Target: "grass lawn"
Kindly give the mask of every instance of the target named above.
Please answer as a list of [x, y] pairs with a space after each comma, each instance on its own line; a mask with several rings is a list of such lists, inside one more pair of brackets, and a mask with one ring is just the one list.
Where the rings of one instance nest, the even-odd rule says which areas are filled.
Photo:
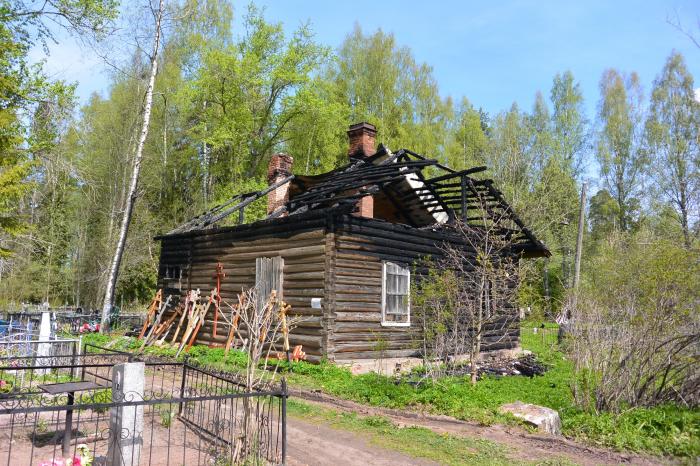
[[[529, 331], [522, 334], [522, 347], [531, 351], [551, 368], [543, 375], [532, 378], [520, 376], [500, 377], [486, 377], [472, 387], [467, 377], [449, 377], [434, 383], [428, 382], [418, 387], [403, 383], [396, 383], [393, 378], [373, 374], [353, 375], [347, 370], [328, 363], [317, 364], [295, 363], [293, 373], [284, 374], [292, 386], [318, 389], [335, 396], [375, 406], [417, 409], [485, 424], [517, 422], [514, 418], [498, 414], [498, 406], [517, 400], [549, 407], [559, 411], [566, 436], [617, 449], [694, 458], [700, 455], [700, 412], [671, 406], [632, 409], [618, 415], [605, 413], [599, 415], [583, 412], [574, 407], [569, 385], [572, 375], [572, 365], [556, 347], [544, 338]], [[221, 369], [234, 371], [243, 366], [245, 359], [241, 353], [232, 352], [226, 357], [222, 348], [193, 347], [188, 355], [199, 363]], [[114, 343], [113, 348], [132, 350], [138, 347], [140, 342], [126, 338]], [[105, 344], [114, 337], [99, 335], [90, 335], [84, 339], [95, 344]], [[175, 350], [170, 348], [148, 348], [146, 352], [166, 356], [174, 356]]]
[[[508, 446], [490, 441], [436, 433], [423, 427], [399, 427], [383, 416], [362, 416], [352, 413], [345, 413], [318, 407], [291, 398], [288, 403], [288, 413], [293, 416], [316, 422], [323, 422], [342, 430], [354, 432], [363, 436], [371, 442], [383, 448], [398, 451], [413, 457], [426, 459], [449, 465], [504, 465], [521, 464], [508, 456]], [[535, 463], [539, 465], [565, 465], [573, 464], [563, 459]]]

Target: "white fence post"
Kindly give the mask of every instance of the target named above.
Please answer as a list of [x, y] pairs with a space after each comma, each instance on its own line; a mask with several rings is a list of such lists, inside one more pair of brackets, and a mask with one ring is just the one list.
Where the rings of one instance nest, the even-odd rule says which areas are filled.
[[[143, 416], [144, 408], [142, 404], [138, 406], [119, 406], [111, 408], [110, 417], [110, 426], [109, 445], [107, 457], [107, 466], [135, 466], [139, 464], [141, 449], [143, 442]], [[112, 376], [112, 401], [116, 403], [134, 401], [142, 401], [144, 396], [145, 362], [130, 362], [114, 365]]]

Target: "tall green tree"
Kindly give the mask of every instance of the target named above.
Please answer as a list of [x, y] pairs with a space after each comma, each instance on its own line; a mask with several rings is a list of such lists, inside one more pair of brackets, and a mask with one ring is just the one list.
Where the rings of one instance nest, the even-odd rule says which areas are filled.
[[640, 197], [642, 193], [642, 183], [647, 165], [647, 159], [641, 148], [643, 123], [642, 118], [642, 90], [636, 72], [625, 76], [613, 68], [604, 72], [600, 82], [601, 99], [599, 105], [599, 128], [596, 147], [596, 157], [600, 166], [600, 173], [604, 186], [617, 201], [619, 214], [618, 227], [625, 232], [631, 228], [640, 207]]
[[11, 32], [4, 24], [0, 24], [0, 256], [7, 256], [11, 249], [8, 243], [10, 237], [19, 233], [22, 228], [22, 222], [18, 210], [19, 202], [26, 194], [30, 188], [26, 181], [31, 171], [30, 162], [20, 147], [22, 140], [22, 126], [18, 113], [23, 105], [22, 96], [26, 94], [26, 89], [30, 78], [26, 64], [27, 47], [13, 40]]
[[528, 123], [528, 115], [520, 109], [514, 102], [509, 110], [495, 116], [492, 122], [491, 129], [492, 133], [489, 153], [486, 165], [509, 201], [518, 212], [528, 212], [531, 198], [531, 190], [535, 176], [534, 169], [535, 165], [533, 152], [530, 150], [532, 142], [531, 132]]
[[588, 121], [585, 116], [585, 111], [583, 107], [583, 96], [579, 83], [575, 82], [573, 75], [569, 70], [561, 74], [557, 74], [554, 78], [550, 96], [553, 107], [552, 118], [554, 151], [571, 171], [573, 176], [577, 176], [581, 174], [588, 143]]
[[307, 110], [302, 90], [311, 83], [312, 74], [325, 60], [328, 51], [315, 43], [310, 29], [305, 25], [296, 31], [291, 39], [286, 38], [281, 24], [269, 24], [257, 9], [251, 6], [242, 26], [246, 33], [240, 41], [224, 49], [208, 51], [203, 58], [203, 63], [189, 89], [193, 106], [191, 112], [201, 114], [201, 118], [191, 129], [192, 135], [207, 144], [206, 162], [209, 186], [225, 185], [261, 174], [267, 159], [284, 142], [288, 125]]
[[689, 248], [700, 230], [692, 224], [698, 221], [700, 204], [700, 105], [695, 98], [694, 80], [687, 68], [681, 54], [673, 52], [669, 57], [663, 69], [654, 82], [646, 128], [646, 141], [650, 156], [653, 161], [651, 175], [662, 196], [674, 207], [682, 232], [685, 245]]
[[589, 207], [588, 222], [591, 234], [591, 246], [595, 246], [605, 239], [616, 230], [619, 229], [618, 223], [619, 215], [619, 205], [606, 189], [602, 189], [590, 198]]
[[27, 139], [30, 131], [31, 117], [40, 105], [56, 100], [64, 100], [72, 94], [72, 88], [61, 82], [52, 82], [42, 71], [41, 64], [33, 65], [28, 64], [28, 52], [33, 45], [46, 45], [48, 40], [54, 40], [53, 30], [49, 25], [56, 24], [76, 34], [102, 37], [109, 29], [111, 22], [115, 17], [117, 4], [114, 0], [87, 0], [79, 2], [60, 0], [39, 3], [20, 0], [5, 0], [0, 3], [0, 255], [7, 256], [10, 251], [9, 240], [27, 226], [27, 220], [22, 211], [21, 201], [31, 189], [30, 177], [38, 162], [32, 159], [30, 143]]
[[449, 115], [446, 101], [440, 97], [438, 86], [430, 66], [416, 62], [409, 48], [399, 46], [393, 34], [387, 34], [380, 29], [372, 34], [365, 34], [358, 24], [346, 38], [338, 51], [337, 60], [328, 72], [328, 78], [336, 84], [336, 97], [350, 108], [349, 118], [353, 121], [369, 121], [378, 127], [378, 140], [393, 150], [406, 148], [435, 157], [442, 157], [446, 138], [445, 128]]
[[325, 172], [347, 163], [347, 129], [349, 118], [349, 107], [343, 102], [335, 98], [333, 83], [318, 75], [313, 78], [310, 86], [305, 86], [299, 93], [298, 97], [303, 104], [302, 112], [288, 124], [283, 149], [295, 158], [294, 169], [297, 173], [314, 174]]
[[545, 216], [549, 221], [541, 234], [556, 251], [553, 260], [560, 263], [562, 288], [571, 285], [571, 268], [573, 252], [575, 248], [576, 222], [580, 202], [578, 192], [577, 179], [581, 174], [588, 146], [588, 124], [583, 107], [583, 97], [579, 86], [571, 72], [567, 71], [554, 77], [550, 91], [550, 98], [552, 107], [551, 122], [550, 155], [543, 164], [535, 197], [542, 200]]
[[490, 142], [482, 120], [482, 113], [473, 107], [467, 98], [463, 96], [457, 108], [450, 129], [450, 143], [447, 147], [445, 158], [446, 162], [454, 169], [463, 169], [485, 164]]
[[528, 149], [532, 163], [533, 177], [536, 179], [553, 155], [554, 145], [554, 137], [552, 119], [548, 105], [541, 93], [537, 91], [534, 103], [532, 113], [525, 117], [525, 123], [528, 136]]

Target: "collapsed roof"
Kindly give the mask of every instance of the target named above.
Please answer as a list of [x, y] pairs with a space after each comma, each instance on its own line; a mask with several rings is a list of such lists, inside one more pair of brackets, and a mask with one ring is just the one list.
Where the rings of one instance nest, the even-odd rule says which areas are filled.
[[278, 180], [259, 192], [240, 194], [170, 231], [168, 235], [188, 232], [213, 226], [224, 218], [238, 211], [239, 223], [243, 223], [243, 211], [246, 206], [289, 182], [289, 199], [284, 205], [269, 214], [267, 218], [274, 218], [283, 215], [293, 216], [310, 210], [331, 208], [349, 212], [355, 210], [359, 199], [371, 194], [374, 202], [374, 218], [395, 223], [403, 223], [416, 228], [447, 228], [458, 220], [475, 227], [494, 227], [513, 243], [513, 247], [530, 257], [550, 256], [549, 250], [523, 223], [490, 179], [477, 179], [470, 175], [487, 170], [484, 166], [458, 171], [406, 149], [394, 153], [380, 145], [379, 150], [369, 157], [355, 159], [343, 167], [315, 176], [290, 175]]

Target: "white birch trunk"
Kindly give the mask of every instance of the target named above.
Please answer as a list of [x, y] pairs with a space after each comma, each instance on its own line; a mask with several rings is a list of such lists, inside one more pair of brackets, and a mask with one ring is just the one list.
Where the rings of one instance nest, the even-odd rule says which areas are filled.
[[144, 146], [148, 135], [152, 105], [154, 84], [157, 73], [158, 63], [157, 59], [161, 36], [161, 24], [164, 11], [164, 0], [159, 0], [159, 6], [156, 17], [155, 32], [151, 62], [151, 69], [144, 106], [142, 124], [135, 156], [126, 204], [121, 224], [119, 235], [109, 273], [102, 310], [102, 315], [100, 331], [105, 333], [109, 328], [109, 320], [113, 304], [116, 285], [129, 227], [136, 198]]

